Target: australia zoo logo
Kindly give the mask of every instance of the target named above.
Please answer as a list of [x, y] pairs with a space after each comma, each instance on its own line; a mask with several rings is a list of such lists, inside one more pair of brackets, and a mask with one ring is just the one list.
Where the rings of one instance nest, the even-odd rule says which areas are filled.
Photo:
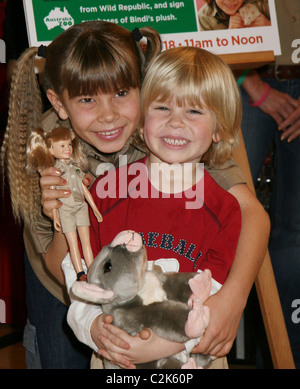
[[65, 30], [70, 27], [74, 25], [74, 20], [66, 8], [65, 6], [62, 11], [60, 7], [55, 7], [54, 9], [50, 11], [48, 15], [44, 18], [44, 22], [49, 30], [51, 30], [56, 27], [59, 27]]

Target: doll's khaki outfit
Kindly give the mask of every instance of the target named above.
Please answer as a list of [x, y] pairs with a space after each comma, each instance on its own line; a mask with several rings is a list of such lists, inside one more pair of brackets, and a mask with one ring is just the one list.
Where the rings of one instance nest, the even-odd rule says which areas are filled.
[[71, 194], [69, 197], [59, 199], [63, 204], [59, 211], [61, 225], [63, 233], [71, 232], [76, 230], [78, 226], [90, 226], [88, 211], [88, 206], [85, 200], [82, 184], [82, 180], [85, 174], [78, 166], [70, 161], [65, 161], [57, 160], [55, 164], [56, 168], [62, 171], [62, 176], [67, 182], [66, 186], [60, 188], [71, 190]]

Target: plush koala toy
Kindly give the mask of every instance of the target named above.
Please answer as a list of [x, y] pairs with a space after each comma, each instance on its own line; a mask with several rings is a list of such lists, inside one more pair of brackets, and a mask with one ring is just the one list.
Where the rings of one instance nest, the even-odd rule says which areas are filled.
[[[90, 266], [87, 276], [88, 282], [75, 282], [71, 288], [74, 295], [84, 300], [100, 304], [104, 313], [114, 316], [114, 324], [133, 336], [138, 333], [144, 328], [150, 328], [159, 336], [172, 341], [183, 342], [198, 340], [192, 344], [197, 344], [209, 322], [209, 309], [202, 304], [209, 296], [211, 289], [211, 274], [208, 269], [199, 274], [191, 273], [165, 273], [147, 270], [147, 254], [140, 235], [133, 231], [123, 231], [116, 236], [112, 243], [103, 248]], [[144, 364], [138, 364], [137, 368], [171, 369], [204, 367], [210, 362], [211, 358], [200, 354], [195, 354], [196, 361], [184, 352], [175, 356]], [[106, 368], [117, 368], [105, 359], [104, 364]]]
[[246, 3], [244, 6], [239, 9], [239, 12], [244, 22], [245, 27], [246, 27], [252, 24], [253, 21], [260, 15], [260, 11], [259, 10], [255, 4]]

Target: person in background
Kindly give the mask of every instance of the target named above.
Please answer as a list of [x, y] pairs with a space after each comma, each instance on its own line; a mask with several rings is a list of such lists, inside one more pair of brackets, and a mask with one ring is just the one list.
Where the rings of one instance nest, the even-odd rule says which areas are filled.
[[272, 147], [274, 167], [274, 177], [272, 177], [272, 195], [270, 207], [271, 229], [269, 245], [269, 250], [292, 350], [296, 367], [300, 369], [300, 340], [299, 321], [293, 319], [293, 313], [297, 307], [295, 303], [299, 297], [300, 257], [300, 114], [300, 60], [299, 47], [300, 15], [300, 3], [296, 0], [285, 1], [281, 0], [275, 0], [276, 10], [282, 54], [275, 57], [275, 64], [264, 66], [258, 69], [244, 72], [241, 88], [243, 111], [242, 130], [250, 166], [254, 183], [256, 183], [265, 160]]

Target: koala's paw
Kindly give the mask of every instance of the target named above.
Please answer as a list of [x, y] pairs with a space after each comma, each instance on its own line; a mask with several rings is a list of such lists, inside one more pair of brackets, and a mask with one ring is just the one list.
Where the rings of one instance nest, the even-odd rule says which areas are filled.
[[186, 323], [185, 328], [186, 335], [190, 337], [191, 338], [197, 338], [202, 336], [209, 323], [210, 315], [210, 311], [208, 307], [204, 306], [203, 305], [201, 301], [197, 299], [196, 298], [193, 302], [193, 307], [191, 311], [189, 312], [188, 319]]
[[193, 358], [189, 358], [189, 359], [186, 363], [182, 365], [181, 369], [202, 369], [204, 368], [200, 366], [198, 367], [197, 368], [196, 363], [194, 359]]
[[206, 300], [209, 296], [211, 291], [211, 274], [210, 270], [206, 269], [189, 280], [189, 284], [192, 291], [192, 295], [189, 299], [188, 303], [191, 307], [194, 299], [199, 299], [202, 303], [206, 301]]

